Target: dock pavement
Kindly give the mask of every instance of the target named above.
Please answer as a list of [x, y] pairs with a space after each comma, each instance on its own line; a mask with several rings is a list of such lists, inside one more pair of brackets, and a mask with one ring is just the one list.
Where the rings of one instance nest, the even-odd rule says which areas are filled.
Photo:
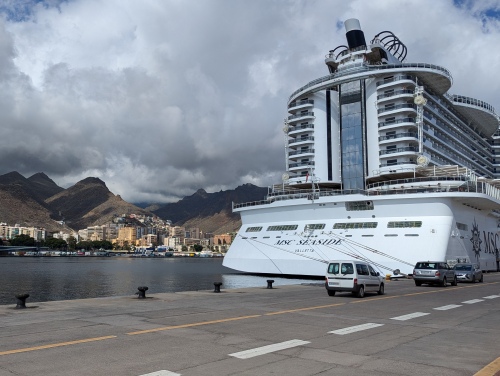
[[357, 298], [348, 293], [328, 296], [322, 282], [301, 285], [269, 286], [227, 290], [221, 285], [219, 293], [212, 290], [172, 293], [155, 293], [151, 286], [142, 300], [133, 292], [128, 296], [48, 302], [26, 302], [26, 308], [17, 309], [14, 295], [12, 304], [0, 306], [0, 376], [25, 375], [120, 375], [124, 376], [273, 375], [301, 376], [314, 375], [396, 375], [485, 376], [500, 375], [500, 273], [487, 273], [482, 283], [443, 287], [426, 286], [416, 287], [411, 278], [386, 282], [385, 295], [367, 294], [365, 298]]

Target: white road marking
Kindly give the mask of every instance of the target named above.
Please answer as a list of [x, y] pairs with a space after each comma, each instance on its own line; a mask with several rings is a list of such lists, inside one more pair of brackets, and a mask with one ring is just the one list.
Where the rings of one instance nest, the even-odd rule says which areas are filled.
[[159, 371], [141, 375], [139, 376], [181, 376], [181, 374], [176, 373], [165, 370], [161, 370]]
[[390, 318], [394, 320], [404, 321], [419, 317], [427, 315], [431, 314], [430, 313], [416, 312], [414, 313], [413, 313], [401, 316]]
[[367, 323], [365, 324], [359, 325], [336, 330], [328, 332], [329, 333], [335, 334], [342, 335], [348, 334], [356, 332], [373, 328], [385, 325], [384, 324], [368, 323]]
[[461, 307], [461, 305], [455, 305], [452, 304], [450, 305], [443, 306], [439, 307], [433, 309], [435, 310], [448, 310], [456, 308]]
[[485, 299], [492, 299], [500, 297], [500, 295], [489, 295], [491, 296], [482, 297]]
[[296, 340], [292, 340], [270, 345], [265, 346], [235, 353], [228, 355], [241, 359], [246, 359], [265, 354], [269, 353], [299, 346], [304, 345], [310, 343], [309, 341], [304, 341], [294, 339]]
[[462, 302], [464, 304], [472, 304], [484, 301], [483, 299], [475, 299], [471, 300]]

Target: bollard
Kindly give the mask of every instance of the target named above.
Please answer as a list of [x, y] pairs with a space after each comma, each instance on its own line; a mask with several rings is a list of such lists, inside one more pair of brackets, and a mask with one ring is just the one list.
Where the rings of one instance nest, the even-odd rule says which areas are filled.
[[146, 297], [146, 292], [148, 289], [148, 287], [146, 286], [139, 286], [138, 288], [139, 292], [137, 294], [139, 299], [145, 299]]
[[214, 292], [216, 293], [220, 293], [220, 286], [223, 284], [220, 282], [214, 282]]
[[26, 299], [31, 295], [24, 293], [26, 294], [19, 294], [15, 296], [17, 301], [16, 309], [22, 309], [27, 308], [25, 304]]
[[273, 288], [272, 285], [274, 282], [274, 280], [267, 280], [267, 289], [271, 289]]

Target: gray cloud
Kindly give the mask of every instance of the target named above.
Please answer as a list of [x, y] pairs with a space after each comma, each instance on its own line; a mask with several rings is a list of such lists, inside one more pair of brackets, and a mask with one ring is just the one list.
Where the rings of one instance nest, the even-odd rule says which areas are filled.
[[500, 82], [495, 76], [495, 70], [500, 64], [500, 29], [494, 2], [408, 1], [403, 5], [400, 0], [356, 1], [245, 1], [241, 0], [177, 1], [152, 0], [143, 2], [116, 0], [78, 0], [41, 2], [24, 1], [21, 8], [15, 0], [0, 9], [6, 15], [0, 24], [0, 174], [15, 170], [25, 175], [43, 171], [63, 187], [89, 176], [101, 177], [113, 192], [132, 202], [147, 201], [163, 202], [176, 200], [201, 188], [211, 191], [230, 189], [247, 182], [263, 186], [278, 182], [284, 169], [284, 137], [281, 131], [288, 95], [311, 80], [328, 73], [324, 63], [325, 53], [345, 41], [342, 21], [352, 17], [359, 18], [368, 40], [382, 30], [392, 30], [409, 47], [408, 61], [433, 63], [449, 68], [455, 79], [451, 92], [474, 97], [496, 105]]

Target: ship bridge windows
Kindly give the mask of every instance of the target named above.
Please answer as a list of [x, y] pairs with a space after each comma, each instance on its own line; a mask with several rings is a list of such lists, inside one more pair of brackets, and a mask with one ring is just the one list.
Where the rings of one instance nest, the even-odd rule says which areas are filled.
[[467, 231], [468, 231], [468, 225], [466, 224], [461, 223], [457, 222], [456, 225], [458, 230]]
[[267, 231], [292, 231], [297, 229], [298, 227], [298, 225], [272, 225], [274, 226], [269, 226], [267, 229]]
[[422, 221], [389, 221], [387, 227], [390, 228], [418, 228], [422, 227]]
[[325, 224], [306, 224], [304, 228], [304, 231], [317, 230], [321, 230], [325, 228]]
[[346, 202], [345, 204], [347, 212], [348, 211], [359, 211], [370, 210], [374, 210], [374, 206], [372, 201], [355, 201], [351, 202]]
[[333, 229], [362, 229], [373, 228], [377, 228], [378, 224], [378, 222], [343, 222], [345, 223], [339, 222], [341, 223], [335, 223], [333, 227]]
[[246, 230], [246, 232], [260, 232], [262, 229], [262, 227], [248, 227]]

